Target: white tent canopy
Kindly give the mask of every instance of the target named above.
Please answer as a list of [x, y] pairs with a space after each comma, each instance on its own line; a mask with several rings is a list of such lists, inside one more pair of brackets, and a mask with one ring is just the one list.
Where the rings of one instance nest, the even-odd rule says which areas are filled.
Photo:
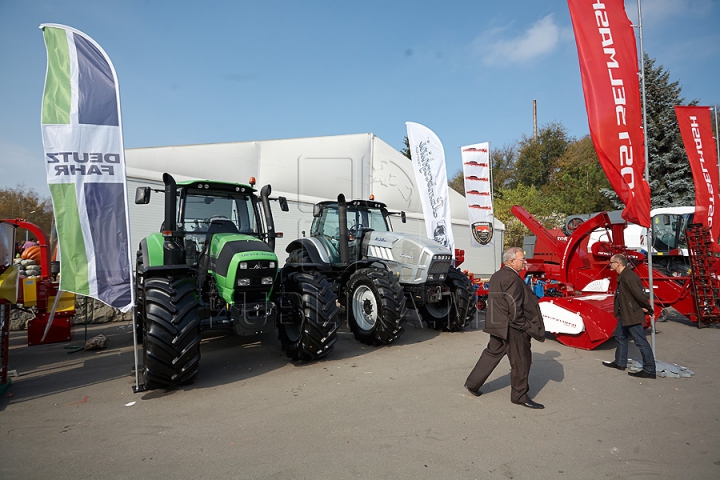
[[[404, 210], [409, 220], [405, 225], [396, 220], [393, 225], [396, 230], [426, 236], [421, 204], [410, 160], [372, 133], [358, 134], [292, 139], [127, 149], [126, 157], [130, 198], [134, 198], [136, 186], [161, 185], [163, 172], [171, 173], [176, 180], [201, 179], [228, 181], [247, 184], [252, 176], [257, 179], [257, 188], [267, 184], [272, 186], [274, 196], [286, 196], [290, 204], [290, 212], [274, 211], [277, 230], [284, 233], [284, 239], [278, 239], [276, 251], [282, 262], [286, 256], [284, 248], [292, 240], [308, 233], [312, 218], [312, 205], [319, 201], [337, 198], [341, 192], [349, 199], [358, 198], [368, 199], [372, 193], [376, 200], [386, 203], [390, 210]], [[456, 247], [466, 250], [466, 262], [460, 267], [486, 278], [499, 268], [505, 224], [495, 219], [496, 249], [474, 249], [470, 247], [470, 232], [465, 197], [450, 189], [450, 201]], [[142, 238], [159, 229], [162, 218], [162, 195], [156, 195], [150, 206], [130, 205], [132, 242], [135, 247]]]

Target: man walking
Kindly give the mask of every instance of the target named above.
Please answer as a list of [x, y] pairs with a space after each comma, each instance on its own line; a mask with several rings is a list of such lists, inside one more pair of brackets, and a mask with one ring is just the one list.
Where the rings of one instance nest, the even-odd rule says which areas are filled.
[[628, 267], [628, 260], [626, 256], [619, 254], [611, 257], [609, 268], [618, 273], [617, 282], [617, 288], [614, 301], [614, 314], [618, 321], [615, 333], [615, 337], [617, 344], [614, 361], [603, 361], [604, 366], [621, 370], [626, 370], [628, 358], [628, 336], [632, 336], [634, 342], [641, 354], [643, 362], [643, 369], [637, 372], [628, 372], [629, 375], [642, 378], [656, 378], [656, 367], [652, 349], [645, 336], [643, 325], [645, 313], [650, 311], [652, 307], [644, 294], [642, 284], [636, 273]]
[[535, 402], [528, 397], [529, 386], [528, 381], [532, 358], [530, 342], [532, 334], [535, 338], [544, 339], [544, 329], [541, 318], [535, 318], [538, 310], [528, 296], [532, 294], [518, 273], [525, 268], [526, 260], [522, 249], [518, 247], [511, 247], [504, 252], [503, 257], [504, 266], [492, 276], [489, 283], [488, 306], [484, 330], [490, 337], [488, 344], [465, 382], [465, 387], [472, 395], [481, 396], [480, 388], [507, 353], [511, 368], [510, 378], [511, 382], [511, 402], [533, 409], [543, 409], [543, 405]]

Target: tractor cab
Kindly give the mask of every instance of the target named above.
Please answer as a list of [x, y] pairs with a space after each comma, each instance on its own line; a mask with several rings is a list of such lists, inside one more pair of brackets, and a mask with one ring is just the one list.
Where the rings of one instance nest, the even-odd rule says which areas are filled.
[[656, 252], [667, 255], [670, 254], [679, 254], [687, 256], [688, 245], [687, 244], [686, 231], [689, 225], [693, 223], [694, 211], [694, 207], [672, 207], [657, 209], [653, 212], [652, 220], [653, 224], [653, 247]]
[[212, 243], [212, 237], [220, 234], [235, 235], [241, 234], [261, 239], [264, 231], [258, 198], [252, 193], [256, 190], [248, 186], [239, 186], [235, 189], [218, 189], [216, 185], [214, 190], [194, 187], [192, 183], [185, 188], [179, 183], [180, 198], [177, 221], [178, 227], [184, 230], [184, 248], [186, 255], [186, 260], [189, 265], [195, 264], [200, 254], [207, 251]]
[[[390, 214], [383, 203], [379, 202], [362, 200], [355, 200], [347, 203], [347, 214], [346, 223], [348, 235], [348, 247], [350, 261], [357, 261], [363, 256], [363, 240], [365, 232], [385, 232], [392, 231], [390, 220]], [[311, 236], [317, 238], [322, 243], [331, 259], [332, 264], [341, 264], [340, 245], [340, 217], [338, 209], [338, 203], [334, 201], [327, 201], [315, 205], [314, 212], [314, 218], [311, 228]]]

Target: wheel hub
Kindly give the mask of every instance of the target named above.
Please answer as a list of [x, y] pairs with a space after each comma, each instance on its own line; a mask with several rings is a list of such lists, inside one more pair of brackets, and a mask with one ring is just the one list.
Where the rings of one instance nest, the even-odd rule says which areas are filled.
[[372, 315], [373, 311], [373, 304], [370, 300], [366, 299], [365, 299], [363, 303], [363, 310], [366, 316], [367, 315]]
[[376, 325], [378, 313], [377, 306], [377, 302], [374, 293], [369, 287], [362, 285], [354, 291], [352, 299], [352, 307], [353, 315], [358, 325], [364, 330], [370, 330]]

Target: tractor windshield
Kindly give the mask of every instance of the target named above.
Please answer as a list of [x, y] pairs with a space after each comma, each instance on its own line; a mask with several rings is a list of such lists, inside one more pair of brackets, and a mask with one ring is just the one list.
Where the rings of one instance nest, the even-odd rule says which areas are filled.
[[371, 229], [375, 231], [388, 231], [388, 226], [385, 220], [382, 210], [376, 208], [362, 207], [349, 207], [347, 215], [348, 229], [350, 231], [357, 230], [362, 228], [367, 229]]
[[177, 219], [184, 224], [186, 232], [193, 233], [204, 233], [214, 231], [226, 233], [232, 233], [259, 234], [257, 220], [252, 196], [233, 193], [219, 192], [208, 192], [201, 195], [189, 194], [185, 197], [183, 207], [181, 211], [184, 215], [184, 219]]
[[[381, 209], [369, 207], [349, 205], [347, 213], [347, 228], [350, 235], [356, 236], [363, 230], [389, 231], [389, 227]], [[325, 207], [320, 218], [316, 219], [313, 223], [311, 235], [335, 239], [339, 239], [339, 218], [337, 205], [333, 204]]]
[[693, 213], [685, 214], [661, 214], [653, 217], [653, 247], [659, 252], [668, 252], [675, 249], [688, 249], [685, 231], [688, 226], [693, 220]]

